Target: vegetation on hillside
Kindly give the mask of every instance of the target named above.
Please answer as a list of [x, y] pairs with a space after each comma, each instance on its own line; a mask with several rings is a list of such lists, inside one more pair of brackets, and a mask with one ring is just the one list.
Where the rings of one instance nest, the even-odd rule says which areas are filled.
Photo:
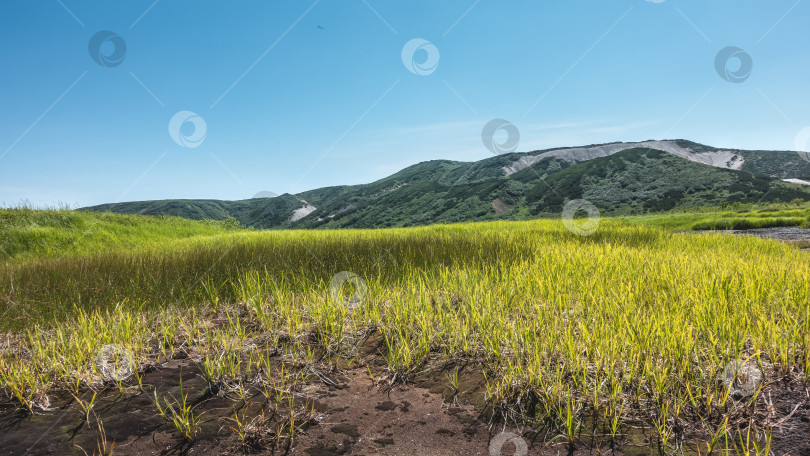
[[[472, 163], [437, 160], [417, 164], [371, 184], [321, 188], [294, 195], [285, 194], [275, 198], [238, 201], [176, 200], [118, 203], [87, 208], [94, 211], [174, 215], [196, 219], [233, 217], [245, 226], [259, 228], [384, 228], [470, 221], [521, 220], [540, 215], [559, 214], [567, 201], [585, 198], [605, 215], [643, 214], [671, 210], [721, 206], [739, 203], [766, 203], [797, 200], [810, 201], [810, 188], [782, 182], [782, 178], [810, 175], [810, 164], [794, 153], [780, 152], [736, 151], [747, 160], [741, 171], [711, 167], [653, 149], [629, 149], [607, 157], [576, 163], [554, 158], [546, 158], [509, 176], [504, 175], [503, 167], [528, 154], [505, 154]], [[312, 204], [317, 209], [301, 220], [291, 221], [293, 210]], [[681, 145], [699, 152], [713, 152], [717, 149], [680, 140]]]
[[[714, 207], [725, 204], [802, 200], [810, 200], [810, 190], [761, 175], [712, 167], [689, 161], [662, 151], [643, 149], [630, 149], [602, 159], [587, 161], [556, 172], [527, 192], [527, 204], [533, 207], [535, 213], [550, 212], [559, 212], [566, 201], [583, 198], [589, 201], [607, 214], [659, 212], [677, 208]], [[522, 171], [516, 179], [531, 183], [534, 172], [533, 167]]]
[[181, 217], [196, 220], [225, 220], [231, 217], [244, 226], [262, 228], [284, 227], [288, 225], [290, 216], [294, 210], [302, 207], [303, 203], [300, 199], [292, 195], [285, 194], [271, 198], [259, 198], [237, 201], [203, 200], [165, 200], [155, 201], [114, 203], [95, 206], [86, 210], [94, 212], [109, 212], [125, 214], [158, 215]]

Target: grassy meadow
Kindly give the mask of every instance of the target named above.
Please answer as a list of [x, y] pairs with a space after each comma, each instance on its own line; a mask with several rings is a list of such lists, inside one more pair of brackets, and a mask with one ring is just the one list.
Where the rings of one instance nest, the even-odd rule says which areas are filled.
[[[138, 374], [183, 352], [196, 361], [210, 388], [243, 400], [253, 390], [281, 403], [301, 380], [343, 367], [361, 367], [382, 384], [395, 385], [445, 366], [462, 366], [482, 377], [481, 404], [495, 420], [530, 425], [572, 445], [589, 436], [627, 441], [637, 428], [649, 429], [660, 452], [668, 453], [689, 444], [703, 455], [714, 451], [765, 452], [774, 418], [761, 413], [762, 391], [779, 380], [808, 384], [810, 373], [810, 256], [791, 245], [768, 240], [712, 234], [698, 236], [670, 231], [729, 218], [718, 214], [677, 214], [629, 220], [603, 218], [594, 234], [584, 237], [569, 232], [560, 220], [475, 223], [381, 230], [298, 231], [254, 231], [178, 219], [24, 210], [0, 210], [0, 243], [9, 258], [0, 263], [0, 324], [6, 339], [0, 349], [0, 387], [17, 406], [33, 414], [49, 408], [49, 395], [68, 390], [89, 413], [93, 406], [87, 395], [106, 386], [143, 389]], [[174, 424], [179, 433], [192, 440], [198, 430], [193, 409], [179, 398], [174, 403], [155, 394], [155, 411]], [[119, 348], [134, 375], [112, 381], [97, 361], [101, 349], [111, 344]], [[764, 380], [745, 393], [726, 368], [740, 364], [753, 366]], [[359, 345], [368, 339], [378, 342], [379, 362], [361, 364]], [[766, 216], [808, 221], [805, 208]], [[444, 379], [451, 391], [459, 388], [458, 368]], [[292, 403], [285, 433], [294, 434], [296, 418]], [[737, 216], [755, 221], [766, 218], [755, 213]], [[245, 425], [231, 427], [244, 439]]]
[[796, 205], [777, 204], [773, 205], [759, 205], [751, 207], [742, 206], [735, 210], [716, 208], [700, 211], [674, 211], [659, 213], [621, 217], [615, 219], [634, 224], [663, 228], [673, 230], [742, 230], [775, 227], [797, 227], [806, 228], [810, 227], [810, 209]]
[[0, 209], [0, 264], [13, 259], [19, 260], [71, 256], [117, 249], [138, 250], [146, 247], [175, 242], [184, 238], [220, 235], [234, 230], [234, 223], [225, 221], [195, 221], [174, 217], [147, 217], [106, 213], [78, 212], [65, 209], [55, 210], [39, 210], [28, 208]]

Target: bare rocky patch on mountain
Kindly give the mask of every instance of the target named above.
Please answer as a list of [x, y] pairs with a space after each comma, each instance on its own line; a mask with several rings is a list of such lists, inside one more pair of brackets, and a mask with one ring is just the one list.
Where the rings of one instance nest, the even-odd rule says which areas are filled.
[[508, 176], [528, 167], [544, 159], [555, 158], [574, 164], [590, 160], [606, 157], [630, 149], [643, 148], [663, 151], [694, 162], [720, 168], [740, 170], [745, 162], [744, 158], [735, 152], [722, 150], [709, 152], [695, 152], [691, 148], [683, 147], [674, 141], [646, 141], [633, 143], [618, 143], [587, 147], [582, 147], [554, 150], [535, 155], [530, 155], [522, 157], [510, 165], [503, 167], [504, 173]]
[[512, 210], [513, 206], [509, 205], [499, 198], [497, 198], [492, 201], [492, 205], [495, 210], [496, 214], [501, 214], [506, 213]]
[[503, 154], [472, 162], [433, 160], [412, 165], [392, 175], [367, 184], [317, 188], [296, 194], [236, 201], [204, 200], [169, 200], [115, 203], [86, 208], [90, 211], [153, 215], [172, 215], [198, 220], [231, 220], [245, 226], [259, 229], [360, 228], [383, 228], [448, 223], [526, 218], [559, 214], [567, 200], [586, 199], [597, 207], [603, 216], [637, 214], [698, 207], [718, 207], [736, 203], [810, 201], [810, 159], [792, 151], [758, 151], [716, 148], [684, 140], [641, 141]]

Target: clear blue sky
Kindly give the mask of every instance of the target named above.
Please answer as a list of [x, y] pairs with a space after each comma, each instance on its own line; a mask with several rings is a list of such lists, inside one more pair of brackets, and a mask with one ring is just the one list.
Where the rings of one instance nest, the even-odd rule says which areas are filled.
[[[366, 183], [430, 158], [473, 161], [492, 156], [480, 140], [483, 126], [495, 117], [509, 120], [520, 130], [519, 151], [617, 141], [684, 138], [720, 147], [791, 150], [799, 131], [810, 125], [810, 49], [807, 32], [810, 1], [782, 0], [759, 1], [717, 0], [436, 1], [326, 0], [209, 2], [185, 0], [136, 1], [10, 0], [0, 3], [0, 157], [0, 204], [13, 205], [25, 200], [40, 206], [62, 202], [77, 206], [119, 201], [174, 198], [245, 199], [262, 190], [285, 193], [332, 185]], [[736, 45], [754, 62], [746, 81], [736, 83], [722, 79], [714, 64], [719, 50]], [[402, 47], [417, 37], [433, 44], [414, 53], [417, 71], [434, 49], [438, 51], [438, 66], [414, 74], [403, 64]], [[181, 110], [196, 113], [205, 123], [205, 139], [183, 148], [182, 137], [194, 143], [194, 126], [187, 121], [173, 137], [169, 131], [170, 119]], [[91, 57], [91, 39], [101, 31], [114, 32], [97, 50]], [[122, 41], [127, 47], [122, 61], [112, 55]], [[734, 75], [742, 61], [732, 58], [727, 68]]]

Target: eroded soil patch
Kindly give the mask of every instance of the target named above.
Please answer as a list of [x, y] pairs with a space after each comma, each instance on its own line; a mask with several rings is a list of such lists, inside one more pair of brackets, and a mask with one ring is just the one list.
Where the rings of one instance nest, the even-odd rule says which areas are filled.
[[[527, 443], [527, 455], [603, 454], [634, 455], [658, 454], [651, 433], [629, 429], [612, 450], [611, 445], [582, 433], [574, 450], [546, 431], [505, 427], [501, 424], [492, 424], [480, 406], [482, 378], [471, 373], [476, 370], [460, 368], [458, 391], [442, 380], [457, 368], [436, 369], [409, 382], [388, 388], [371, 379], [368, 369], [359, 367], [323, 374], [326, 381], [317, 376], [303, 386], [296, 396], [311, 398], [309, 422], [299, 428], [292, 441], [283, 437], [272, 443], [250, 447], [243, 444], [231, 427], [234, 413], [254, 418], [268, 412], [267, 400], [260, 394], [240, 400], [212, 395], [193, 361], [175, 359], [143, 374], [143, 391], [135, 386], [121, 391], [114, 384], [102, 392], [88, 423], [83, 412], [69, 396], [54, 396], [52, 403], [54, 410], [31, 416], [22, 413], [7, 400], [0, 411], [1, 455], [75, 455], [92, 454], [97, 450], [100, 437], [97, 421], [101, 420], [107, 440], [115, 442], [113, 455], [241, 454], [326, 456], [339, 455], [488, 455], [491, 440], [502, 431], [515, 432]], [[773, 455], [810, 455], [810, 402], [805, 385], [785, 380], [774, 381], [763, 390], [763, 406], [760, 411], [780, 424], [773, 429]], [[178, 396], [181, 378], [185, 390], [203, 417], [199, 437], [193, 442], [186, 441], [155, 409], [153, 391]], [[514, 455], [514, 447], [508, 442], [500, 454]], [[685, 454], [694, 454], [694, 444], [684, 444]], [[266, 425], [272, 431], [274, 420], [267, 416]]]
[[[4, 402], [0, 416], [3, 455], [75, 455], [92, 454], [97, 450], [100, 437], [97, 421], [101, 420], [107, 440], [114, 443], [114, 455], [233, 454], [282, 454], [315, 456], [380, 454], [385, 455], [487, 455], [490, 439], [505, 429], [517, 433], [515, 429], [489, 425], [473, 406], [447, 402], [447, 397], [433, 389], [408, 384], [385, 388], [373, 383], [366, 369], [355, 368], [329, 377], [335, 386], [316, 381], [308, 384], [303, 388], [308, 396], [314, 399], [312, 420], [297, 432], [293, 440], [281, 439], [274, 447], [250, 448], [244, 446], [231, 428], [229, 418], [248, 407], [252, 409], [250, 415], [259, 416], [265, 398], [256, 395], [245, 402], [211, 395], [196, 366], [189, 360], [174, 360], [143, 375], [144, 392], [135, 386], [121, 391], [113, 385], [101, 393], [89, 422], [76, 402], [67, 397], [53, 398], [53, 410], [34, 415], [23, 414], [9, 402]], [[186, 441], [155, 409], [153, 392], [156, 388], [159, 395], [179, 395], [180, 378], [185, 390], [203, 417], [199, 437], [193, 442]], [[560, 445], [549, 446], [536, 442], [529, 447], [529, 455], [551, 455], [566, 450]], [[508, 443], [504, 448], [504, 454], [512, 454]], [[583, 448], [575, 454], [588, 452]]]

